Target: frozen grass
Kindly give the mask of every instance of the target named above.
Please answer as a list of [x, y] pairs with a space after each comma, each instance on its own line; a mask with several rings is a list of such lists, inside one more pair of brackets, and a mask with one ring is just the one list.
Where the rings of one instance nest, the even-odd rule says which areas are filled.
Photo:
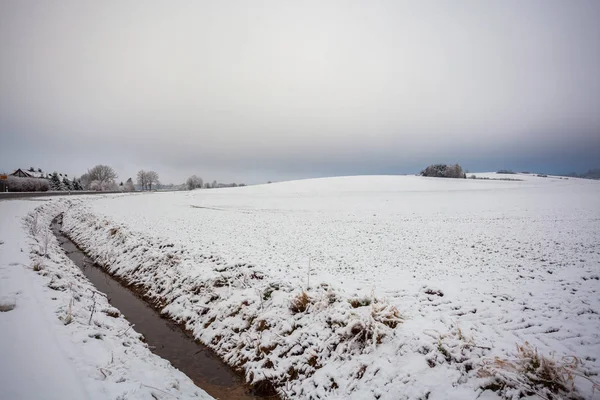
[[33, 271], [38, 272], [42, 271], [44, 269], [44, 265], [42, 260], [41, 259], [37, 259], [33, 262], [32, 267]]
[[8, 312], [13, 310], [16, 306], [16, 300], [13, 298], [0, 298], [0, 312]]
[[306, 312], [311, 302], [311, 299], [305, 291], [302, 291], [300, 294], [293, 298], [290, 304], [290, 309], [294, 314]]
[[583, 398], [575, 389], [575, 379], [579, 378], [588, 381], [592, 395], [596, 390], [600, 391], [600, 385], [585, 375], [585, 372], [580, 369], [582, 362], [577, 356], [566, 356], [556, 359], [552, 356], [546, 356], [539, 353], [537, 349], [527, 342], [517, 346], [516, 356], [511, 359], [497, 357], [492, 360], [484, 362], [483, 366], [478, 370], [478, 375], [483, 378], [491, 378], [491, 382], [486, 386], [493, 388], [502, 394], [507, 395], [516, 392], [523, 396], [534, 394], [541, 398], [550, 400], [557, 399], [579, 399]]

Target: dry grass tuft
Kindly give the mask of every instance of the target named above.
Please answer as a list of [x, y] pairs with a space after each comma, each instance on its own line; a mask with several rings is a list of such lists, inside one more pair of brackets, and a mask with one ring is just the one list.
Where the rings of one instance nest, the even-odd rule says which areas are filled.
[[311, 299], [305, 291], [303, 291], [293, 299], [292, 300], [290, 304], [290, 309], [294, 314], [304, 312], [307, 310], [311, 302]]
[[427, 288], [424, 292], [425, 294], [438, 296], [443, 298], [444, 294], [441, 290], [436, 290], [429, 288]]
[[364, 345], [368, 345], [370, 343], [374, 346], [381, 343], [385, 335], [384, 331], [378, 328], [377, 324], [373, 321], [363, 320], [357, 320], [348, 325], [349, 331], [349, 336], [355, 341]]
[[29, 227], [29, 233], [34, 237], [40, 232], [40, 228], [38, 220], [38, 214], [33, 212], [30, 216]]
[[8, 312], [13, 310], [16, 306], [16, 302], [13, 300], [7, 299], [9, 300], [4, 300], [0, 299], [0, 312]]
[[402, 317], [398, 309], [394, 306], [389, 304], [381, 303], [377, 303], [372, 305], [372, 310], [371, 314], [374, 320], [383, 324], [393, 329], [397, 327], [401, 323], [404, 321], [404, 317]]
[[41, 261], [36, 261], [33, 265], [32, 267], [33, 271], [38, 272], [42, 271], [44, 268], [44, 266]]
[[497, 357], [484, 363], [478, 372], [478, 377], [492, 377], [496, 380], [488, 388], [499, 390], [506, 388], [516, 389], [525, 395], [535, 394], [544, 399], [553, 399], [566, 398], [577, 399], [581, 397], [575, 391], [574, 381], [575, 377], [580, 377], [592, 383], [592, 391], [600, 389], [600, 385], [583, 374], [579, 369], [581, 362], [577, 357], [572, 356], [563, 358], [559, 360], [541, 355], [536, 348], [526, 342], [518, 347], [515, 359], [504, 359]]
[[359, 308], [357, 307], [367, 306], [371, 305], [372, 301], [372, 299], [368, 297], [365, 297], [361, 298], [353, 298], [348, 300], [348, 301], [353, 308]]
[[254, 382], [251, 386], [251, 390], [250, 391], [252, 395], [262, 397], [273, 397], [278, 395], [277, 391], [272, 383], [266, 379], [265, 379]]
[[362, 351], [368, 351], [369, 348], [373, 348], [382, 343], [383, 338], [387, 335], [403, 321], [403, 318], [396, 307], [390, 304], [383, 302], [371, 303], [371, 310], [361, 309], [347, 325], [343, 327], [342, 339], [348, 341], [348, 344], [357, 343]]
[[209, 321], [208, 321], [203, 325], [204, 329], [207, 329], [212, 323], [216, 321], [216, 316], [214, 316], [210, 318]]
[[108, 308], [101, 311], [108, 316], [113, 318], [117, 318], [121, 315], [119, 311], [115, 308]]
[[358, 380], [362, 379], [363, 376], [367, 369], [367, 365], [363, 364], [361, 364], [361, 365], [357, 371], [356, 370], [355, 378]]
[[257, 325], [256, 330], [260, 332], [264, 331], [270, 328], [271, 327], [266, 321], [261, 319], [261, 320], [258, 321]]

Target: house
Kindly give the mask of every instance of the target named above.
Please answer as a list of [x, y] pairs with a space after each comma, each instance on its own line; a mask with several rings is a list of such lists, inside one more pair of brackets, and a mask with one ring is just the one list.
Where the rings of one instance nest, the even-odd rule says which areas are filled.
[[11, 174], [9, 175], [13, 176], [25, 178], [44, 178], [45, 176], [41, 169], [35, 170], [33, 168], [27, 169], [29, 170], [18, 169]]

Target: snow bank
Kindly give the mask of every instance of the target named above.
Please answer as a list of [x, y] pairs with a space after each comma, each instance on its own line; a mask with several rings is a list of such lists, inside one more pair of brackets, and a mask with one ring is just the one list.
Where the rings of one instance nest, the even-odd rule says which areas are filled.
[[[524, 390], [498, 384], [497, 377], [480, 373], [496, 357], [507, 361], [518, 357], [515, 346], [529, 343], [545, 355], [575, 356], [584, 363], [577, 370], [593, 379], [600, 370], [600, 302], [597, 293], [600, 288], [600, 212], [597, 207], [600, 189], [597, 182], [524, 176], [523, 181], [460, 180], [392, 176], [322, 179], [231, 189], [158, 194], [93, 201], [67, 210], [63, 226], [69, 235], [111, 273], [139, 287], [161, 312], [182, 324], [255, 383], [272, 382], [282, 394], [295, 398], [463, 399], [480, 395], [514, 397]], [[584, 396], [591, 395], [591, 383], [577, 375], [574, 384]]]
[[34, 209], [38, 201], [0, 201], [0, 206], [4, 219], [0, 229], [0, 297], [11, 300], [15, 306], [13, 310], [0, 313], [0, 385], [4, 398], [17, 399], [174, 399], [211, 399], [206, 393], [195, 386], [189, 378], [171, 366], [169, 362], [151, 353], [141, 337], [116, 309], [112, 308], [103, 294], [98, 292], [64, 253], [49, 229], [50, 222], [55, 216], [85, 200], [67, 200], [49, 201]]

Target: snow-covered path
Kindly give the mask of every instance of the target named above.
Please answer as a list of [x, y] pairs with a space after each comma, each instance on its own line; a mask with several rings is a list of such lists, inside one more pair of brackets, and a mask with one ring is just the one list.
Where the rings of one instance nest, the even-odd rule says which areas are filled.
[[40, 398], [41, 393], [45, 399], [91, 399], [78, 377], [69, 352], [73, 350], [69, 343], [65, 343], [65, 336], [56, 334], [65, 327], [55, 316], [49, 289], [39, 290], [45, 286], [44, 278], [27, 269], [30, 264], [27, 241], [23, 233], [23, 216], [40, 204], [34, 201], [22, 202], [11, 201], [0, 203], [3, 218], [0, 234], [0, 240], [4, 242], [0, 247], [0, 295], [3, 302], [15, 302], [15, 310], [0, 313], [0, 386], [6, 399], [29, 399]]
[[[174, 368], [166, 361], [151, 353], [147, 346], [139, 340], [139, 336], [122, 317], [114, 318], [116, 310], [112, 311], [105, 298], [98, 294], [92, 299], [94, 288], [83, 276], [75, 265], [62, 253], [51, 233], [48, 237], [47, 257], [31, 255], [31, 251], [45, 252], [45, 229], [51, 217], [61, 211], [57, 201], [16, 200], [0, 202], [0, 305], [9, 308], [14, 303], [14, 309], [0, 313], [0, 398], [13, 400], [48, 399], [66, 400], [180, 398], [211, 399], [208, 395], [193, 384], [190, 379]], [[42, 204], [46, 204], [48, 213], [39, 215], [37, 242], [24, 225], [24, 217]], [[97, 310], [90, 326], [88, 322], [92, 300], [96, 302]], [[37, 262], [41, 271], [32, 270]]]

